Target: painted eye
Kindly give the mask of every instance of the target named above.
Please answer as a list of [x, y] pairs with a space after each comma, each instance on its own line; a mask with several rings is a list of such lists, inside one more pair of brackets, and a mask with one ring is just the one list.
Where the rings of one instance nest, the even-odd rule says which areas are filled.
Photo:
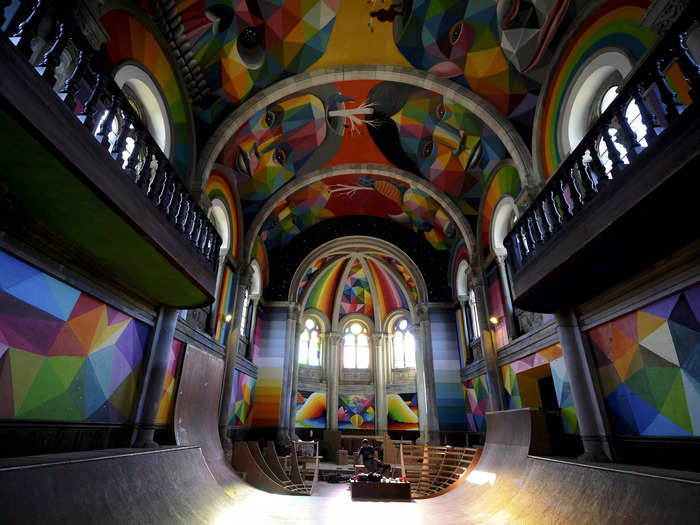
[[449, 39], [451, 45], [455, 45], [459, 39], [461, 35], [463, 28], [464, 22], [460, 21], [454, 25], [451, 29], [449, 33]]
[[423, 146], [423, 150], [422, 153], [424, 158], [425, 158], [429, 157], [432, 153], [434, 149], [434, 145], [433, 141], [429, 141]]
[[272, 111], [267, 111], [264, 118], [264, 123], [265, 121], [266, 126], [270, 127], [274, 125], [276, 121], [276, 114]]
[[436, 108], [435, 110], [436, 116], [438, 120], [442, 120], [444, 117], [446, 112], [444, 104], [440, 103]]
[[287, 156], [283, 149], [277, 148], [274, 153], [274, 158], [277, 163], [281, 165], [284, 165], [286, 161], [287, 157]]

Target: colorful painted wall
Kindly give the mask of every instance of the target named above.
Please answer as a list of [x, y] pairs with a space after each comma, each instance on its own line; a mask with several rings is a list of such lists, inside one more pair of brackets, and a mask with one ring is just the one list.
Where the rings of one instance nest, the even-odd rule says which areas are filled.
[[467, 429], [470, 432], [486, 432], [487, 421], [486, 418], [486, 412], [490, 410], [490, 405], [488, 385], [485, 375], [481, 375], [474, 378], [466, 380], [462, 384], [464, 407], [466, 411]]
[[233, 258], [237, 258], [239, 253], [240, 235], [240, 214], [235, 196], [230, 184], [225, 174], [220, 169], [213, 169], [207, 180], [206, 193], [210, 201], [217, 199], [223, 203], [228, 212], [230, 235], [230, 248], [229, 253]]
[[275, 427], [279, 425], [279, 413], [284, 361], [287, 309], [280, 307], [266, 307], [263, 314], [258, 315], [257, 325], [260, 330], [258, 353], [253, 362], [258, 366], [258, 377], [255, 385], [254, 396], [255, 401], [251, 417], [251, 426], [256, 427]]
[[460, 371], [460, 362], [458, 336], [454, 320], [454, 312], [447, 308], [431, 308], [429, 312], [436, 394], [439, 425], [441, 431], [464, 430], [466, 425], [464, 406], [464, 399], [461, 386]]
[[457, 308], [455, 311], [455, 321], [456, 325], [460, 367], [464, 368], [467, 364], [467, 360], [469, 355], [469, 341], [465, 326], [465, 315], [461, 308]]
[[616, 434], [636, 436], [700, 436], [700, 284], [679, 292], [589, 330], [588, 333], [602, 391], [613, 430]]
[[570, 434], [580, 434], [579, 426], [568, 376], [560, 344], [556, 343], [544, 349], [513, 362], [507, 364], [501, 367], [508, 409], [525, 408], [543, 408], [543, 404], [539, 381], [545, 378], [551, 377], [555, 388], [557, 403], [561, 411], [561, 416], [564, 432]]
[[358, 395], [339, 395], [338, 424], [338, 429], [358, 429], [369, 430], [375, 428], [375, 399], [373, 395], [356, 394]]
[[56, 279], [0, 250], [0, 419], [13, 419], [123, 423], [131, 419], [137, 394], [136, 385], [150, 331], [149, 326], [83, 292]]
[[419, 430], [419, 410], [417, 393], [402, 393], [398, 394], [389, 394], [387, 397], [387, 425], [389, 430]]
[[346, 278], [344, 285], [340, 303], [340, 312], [339, 317], [354, 313], [360, 313], [372, 318], [374, 314], [373, 301], [368, 279], [363, 267], [359, 260], [356, 260], [350, 270]]
[[166, 376], [163, 387], [159, 409], [156, 421], [157, 424], [170, 424], [172, 421], [174, 406], [174, 396], [177, 386], [177, 382], [179, 375], [182, 358], [183, 356], [184, 343], [176, 339], [173, 339], [170, 351], [167, 368]]
[[522, 187], [520, 178], [516, 168], [510, 165], [505, 165], [496, 171], [496, 173], [489, 183], [487, 191], [482, 203], [481, 218], [481, 232], [482, 254], [484, 259], [491, 253], [490, 238], [491, 222], [493, 212], [499, 200], [505, 195], [509, 195], [516, 199], [520, 194]]
[[238, 370], [234, 370], [232, 385], [232, 394], [228, 412], [228, 426], [249, 426], [251, 421], [250, 417], [254, 403], [254, 399], [256, 384], [256, 379]]
[[326, 428], [327, 413], [326, 392], [302, 391], [297, 391], [296, 396], [296, 427], [301, 428]]
[[231, 267], [226, 265], [223, 270], [221, 284], [219, 294], [216, 317], [215, 339], [225, 346], [230, 335], [230, 322], [226, 321], [226, 317], [233, 314], [235, 304], [236, 284], [236, 275]]

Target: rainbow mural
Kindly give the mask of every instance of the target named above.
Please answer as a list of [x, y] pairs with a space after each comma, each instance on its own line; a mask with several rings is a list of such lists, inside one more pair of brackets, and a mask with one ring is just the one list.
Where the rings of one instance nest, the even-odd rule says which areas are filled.
[[375, 302], [378, 306], [380, 310], [381, 318], [385, 319], [387, 315], [396, 310], [401, 308], [409, 310], [409, 303], [403, 291], [393, 276], [383, 267], [370, 259], [366, 259], [375, 285], [376, 295]]
[[604, 400], [614, 432], [619, 435], [648, 436], [700, 436], [700, 283], [689, 288], [589, 330], [588, 334]]
[[137, 383], [150, 330], [149, 326], [83, 292], [56, 279], [0, 250], [0, 419], [15, 419], [124, 423], [131, 419], [137, 391]]
[[255, 241], [253, 248], [252, 258], [258, 261], [262, 275], [262, 288], [264, 289], [267, 285], [269, 281], [269, 269], [267, 251], [264, 244], [258, 235]]
[[346, 264], [346, 260], [341, 260], [330, 264], [324, 271], [325, 272], [316, 282], [308, 297], [305, 307], [305, 309], [314, 308], [321, 311], [326, 315], [328, 319], [332, 319], [333, 301], [335, 296], [335, 292]]
[[511, 165], [506, 165], [497, 170], [493, 178], [490, 183], [485, 196], [482, 202], [481, 221], [481, 233], [483, 256], [485, 259], [491, 251], [490, 242], [490, 232], [492, 215], [495, 207], [501, 197], [505, 195], [511, 195], [515, 200], [519, 196], [522, 188], [520, 178], [517, 169]]
[[331, 260], [334, 259], [327, 257], [323, 257], [311, 263], [312, 264], [307, 270], [299, 285], [297, 292], [297, 300], [300, 300], [302, 297], [305, 289], [311, 280], [313, 276]]
[[567, 49], [554, 68], [547, 92], [540, 97], [544, 102], [541, 113], [541, 127], [539, 137], [539, 144], [542, 155], [542, 168], [546, 178], [552, 175], [562, 160], [562, 152], [558, 150], [557, 137], [561, 134], [560, 125], [560, 115], [565, 97], [578, 72], [588, 59], [603, 48], [612, 47], [624, 49], [637, 61], [654, 41], [655, 36], [649, 29], [640, 27], [639, 22], [649, 4], [649, 0], [608, 0], [592, 13], [581, 25], [568, 42]]
[[224, 267], [219, 295], [216, 317], [215, 339], [220, 343], [225, 345], [228, 337], [229, 331], [225, 329], [227, 326], [225, 318], [229, 314], [233, 315], [235, 301], [236, 285], [235, 287], [236, 275], [229, 265]]
[[296, 392], [296, 421], [295, 426], [299, 428], [326, 428], [326, 392], [300, 391]]
[[539, 380], [550, 375], [553, 380], [558, 404], [561, 411], [561, 416], [564, 432], [570, 434], [580, 434], [577, 416], [567, 372], [560, 344], [557, 343], [535, 353], [505, 365], [501, 367], [506, 396], [508, 403], [508, 409], [514, 409], [527, 407], [532, 408], [543, 407], [538, 384]]
[[173, 142], [171, 158], [173, 166], [180, 176], [185, 181], [189, 178], [193, 157], [194, 138], [190, 124], [189, 109], [175, 73], [167, 57], [155, 38], [140, 21], [123, 11], [113, 10], [105, 14], [100, 21], [111, 38], [105, 47], [110, 59], [115, 66], [126, 60], [132, 60], [140, 63], [148, 70], [157, 82], [168, 105], [173, 133]]
[[474, 378], [462, 382], [467, 421], [467, 430], [470, 432], [486, 432], [486, 412], [490, 410], [490, 405], [488, 385], [485, 375], [481, 375]]
[[157, 424], [169, 424], [172, 420], [174, 405], [174, 395], [182, 352], [184, 345], [180, 340], [173, 339], [169, 356], [165, 381], [163, 387], [160, 404], [156, 421]]
[[347, 276], [345, 281], [340, 304], [340, 317], [353, 313], [360, 313], [372, 318], [374, 314], [373, 300], [368, 278], [359, 260], [355, 260]]
[[449, 273], [450, 281], [454, 294], [456, 294], [457, 288], [457, 273], [459, 269], [460, 261], [465, 260], [468, 264], [470, 260], [470, 255], [466, 243], [464, 239], [461, 239], [454, 247], [450, 261]]
[[230, 230], [230, 254], [233, 258], [237, 258], [239, 253], [240, 231], [239, 233], [240, 221], [240, 216], [236, 200], [231, 187], [224, 173], [214, 168], [207, 179], [206, 193], [210, 201], [216, 198], [222, 201], [226, 207], [228, 211]]
[[250, 416], [254, 402], [256, 379], [238, 370], [234, 370], [232, 385], [232, 394], [229, 409], [228, 426], [245, 426], [250, 423]]
[[406, 285], [410, 291], [413, 298], [414, 303], [418, 301], [418, 293], [416, 284], [414, 279], [410, 273], [405, 266], [400, 263], [396, 260], [388, 256], [381, 254], [372, 254], [373, 256], [378, 258], [384, 261], [388, 264], [392, 266], [398, 273], [402, 275], [406, 283]]
[[[287, 314], [287, 307], [275, 307], [267, 306], [264, 311], [258, 314], [256, 324], [256, 337], [258, 341], [254, 362], [258, 367], [258, 376], [255, 384], [254, 395], [255, 400], [250, 418], [252, 427], [278, 427], [279, 421], [280, 403], [284, 365], [284, 356]], [[259, 325], [259, 337], [257, 334]]]
[[400, 394], [389, 394], [387, 397], [387, 406], [388, 430], [419, 430], [419, 420], [418, 399], [416, 393], [402, 393]]

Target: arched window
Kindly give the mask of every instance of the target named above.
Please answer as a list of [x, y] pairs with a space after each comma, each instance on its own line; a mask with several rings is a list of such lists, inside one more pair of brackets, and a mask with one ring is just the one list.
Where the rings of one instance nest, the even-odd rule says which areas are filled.
[[343, 340], [343, 364], [344, 368], [368, 369], [370, 361], [369, 350], [369, 338], [367, 326], [357, 320], [348, 324], [344, 331]]
[[245, 290], [242, 302], [241, 309], [240, 326], [239, 324], [240, 336], [239, 340], [241, 345], [239, 352], [249, 359], [252, 359], [253, 347], [253, 340], [255, 328], [256, 310], [257, 302], [262, 292], [262, 279], [259, 265], [255, 259], [251, 264], [252, 277], [250, 286]]
[[415, 368], [416, 364], [415, 355], [415, 338], [411, 331], [411, 327], [407, 319], [401, 318], [393, 324], [393, 332], [391, 342], [392, 346], [393, 368]]
[[317, 367], [321, 366], [321, 355], [320, 334], [319, 325], [313, 318], [309, 317], [305, 321], [303, 330], [300, 335], [299, 342], [298, 364]]
[[469, 293], [469, 308], [471, 319], [473, 333], [474, 335], [474, 339], [480, 337], [480, 328], [477, 309], [475, 294], [472, 289]]

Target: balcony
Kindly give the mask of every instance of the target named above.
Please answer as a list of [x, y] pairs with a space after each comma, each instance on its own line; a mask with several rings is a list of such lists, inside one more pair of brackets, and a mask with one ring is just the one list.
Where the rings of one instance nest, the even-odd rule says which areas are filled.
[[[101, 70], [96, 55], [72, 20], [72, 10], [50, 9], [45, 1], [35, 3], [11, 37], [0, 33], [0, 128], [3, 139], [0, 178], [0, 192], [16, 211], [2, 217], [1, 229], [16, 235], [30, 222], [46, 238], [56, 239], [91, 267], [154, 303], [183, 308], [205, 305], [213, 300], [220, 239], [205, 213], [191, 196], [125, 96], [107, 72]], [[65, 70], [67, 50], [72, 58], [67, 65], [69, 73], [65, 81], [57, 80], [59, 64]], [[47, 41], [38, 60], [30, 60], [36, 53], [36, 42], [42, 39]]]
[[[619, 90], [618, 94], [578, 145], [556, 170], [532, 204], [517, 221], [505, 238], [516, 306], [531, 311], [550, 312], [580, 304], [698, 239], [697, 198], [697, 174], [700, 167], [700, 128], [699, 123], [700, 69], [686, 47], [687, 32], [696, 21], [696, 8], [691, 7], [646, 56]], [[679, 68], [686, 85], [672, 87], [666, 74], [671, 67]], [[632, 102], [637, 106], [642, 123], [633, 129], [626, 111]], [[679, 92], [687, 93], [682, 104]]]

